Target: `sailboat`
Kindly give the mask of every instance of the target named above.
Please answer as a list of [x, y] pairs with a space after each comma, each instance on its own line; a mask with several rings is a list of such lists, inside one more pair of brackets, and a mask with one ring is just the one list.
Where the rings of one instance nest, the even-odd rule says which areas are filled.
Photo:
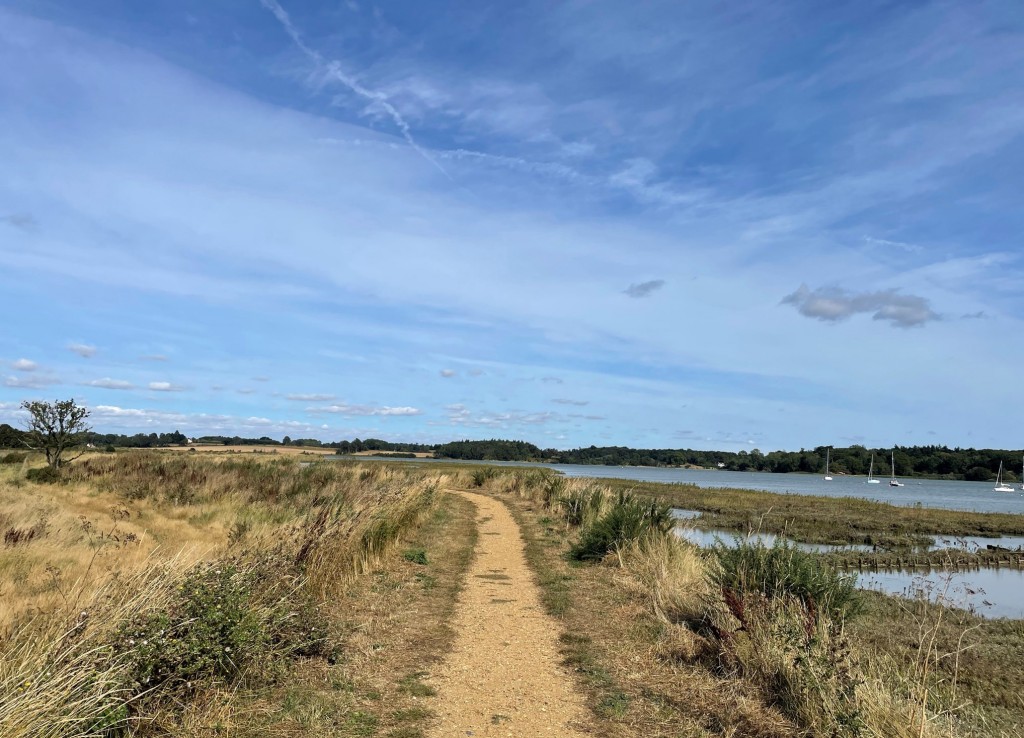
[[824, 478], [823, 476], [824, 481], [832, 481], [833, 479], [829, 474], [829, 459], [830, 449], [826, 449], [826, 460], [825, 473]]
[[896, 479], [895, 472], [894, 451], [892, 452], [891, 469], [891, 478], [889, 482], [889, 486], [894, 487], [901, 487], [905, 485]]
[[872, 454], [869, 467], [869, 471], [868, 478], [866, 484], [880, 484], [880, 480], [873, 477], [873, 468], [874, 454]]
[[994, 491], [1003, 492], [1012, 492], [1014, 488], [1002, 482], [1003, 464], [1001, 460], [999, 468], [997, 475], [996, 486], [994, 487]]

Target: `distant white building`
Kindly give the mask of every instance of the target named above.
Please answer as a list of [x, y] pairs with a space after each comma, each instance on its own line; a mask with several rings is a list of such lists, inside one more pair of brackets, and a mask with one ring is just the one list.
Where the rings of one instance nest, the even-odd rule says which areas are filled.
[[726, 467], [726, 463], [722, 462], [719, 462], [718, 461], [717, 466], [719, 469], [723, 469]]

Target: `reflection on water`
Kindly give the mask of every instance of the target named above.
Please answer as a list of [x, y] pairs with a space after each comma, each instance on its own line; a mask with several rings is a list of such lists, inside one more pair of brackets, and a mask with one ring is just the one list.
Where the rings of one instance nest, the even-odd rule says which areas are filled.
[[970, 610], [981, 616], [992, 618], [1024, 618], [1024, 571], [1017, 569], [990, 569], [956, 572], [933, 571], [928, 573], [900, 572], [875, 572], [858, 574], [857, 586], [906, 597], [926, 597], [931, 601]]
[[[767, 546], [773, 546], [779, 537], [773, 534], [764, 532], [756, 532], [741, 536], [734, 532], [719, 530], [706, 530], [698, 529], [687, 526], [678, 526], [675, 530], [676, 535], [700, 547], [709, 547], [718, 542], [731, 547], [741, 542], [761, 543]], [[864, 545], [837, 545], [797, 542], [783, 538], [786, 542], [800, 550], [817, 553], [823, 553], [837, 551], [868, 551], [872, 547]]]
[[[990, 547], [1015, 551], [1024, 551], [1024, 536], [985, 537], [981, 536], [935, 536], [933, 545], [925, 550], [947, 550], [958, 549], [970, 552], [986, 550]], [[718, 538], [730, 545], [739, 534], [719, 529], [706, 530], [687, 528], [679, 528], [678, 535], [695, 544], [704, 547], [711, 546]], [[860, 544], [836, 545], [803, 543], [785, 539], [802, 550], [816, 552], [827, 552], [841, 550], [871, 551], [873, 546]], [[671, 515], [676, 519], [681, 521], [697, 519], [702, 511], [671, 508]], [[768, 533], [753, 533], [747, 536], [741, 536], [755, 542], [760, 541], [769, 546], [774, 544], [778, 536]]]
[[[1024, 570], [1009, 568], [984, 568], [958, 572], [932, 571], [925, 573], [904, 571], [859, 573], [857, 580], [857, 587], [910, 598], [925, 597], [931, 601], [968, 610], [987, 618], [1024, 618]], [[732, 532], [721, 530], [702, 530], [683, 524], [675, 528], [676, 535], [698, 546], [709, 547], [718, 542], [734, 547], [740, 541], [760, 542], [767, 546], [773, 545], [779, 537], [769, 533], [755, 533], [742, 537]], [[989, 543], [1012, 549], [1024, 544], [1024, 537], [989, 538], [974, 536], [965, 537], [936, 539], [936, 548], [985, 548]], [[787, 541], [801, 550], [818, 553], [842, 550], [869, 550], [870, 546], [838, 546]], [[699, 511], [674, 509], [671, 514], [680, 521], [691, 520], [700, 515]]]
[[931, 550], [960, 549], [970, 551], [984, 550], [990, 547], [1012, 550], [1018, 550], [1024, 548], [1024, 536], [1005, 536], [996, 538], [977, 536], [959, 536], [955, 537], [943, 536], [936, 536]]

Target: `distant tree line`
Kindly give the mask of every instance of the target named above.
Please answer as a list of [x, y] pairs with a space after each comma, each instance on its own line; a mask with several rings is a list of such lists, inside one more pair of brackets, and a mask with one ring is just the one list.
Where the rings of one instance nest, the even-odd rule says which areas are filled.
[[481, 441], [464, 440], [439, 445], [434, 448], [435, 456], [453, 459], [507, 461], [547, 461], [551, 453], [559, 453], [554, 451], [545, 452], [529, 442], [492, 439]]
[[[373, 438], [347, 440], [325, 443], [315, 439], [292, 439], [286, 435], [281, 442], [266, 436], [256, 438], [210, 435], [192, 439], [194, 443], [206, 445], [287, 445], [332, 448], [340, 455], [367, 451], [432, 452], [439, 458], [488, 461], [518, 461], [594, 465], [676, 467], [688, 465], [737, 471], [824, 473], [826, 447], [763, 453], [757, 449], [736, 452], [681, 449], [636, 449], [619, 446], [602, 447], [592, 446], [568, 450], [544, 449], [524, 441], [495, 439], [483, 440], [462, 440], [442, 444], [396, 443]], [[1021, 477], [1022, 452], [985, 449], [965, 449], [934, 446], [895, 447], [896, 474], [903, 477], [920, 476], [977, 481], [993, 481], [1002, 461], [1006, 481], [1018, 481]], [[831, 450], [831, 474], [866, 476], [873, 453], [875, 476], [886, 477], [890, 475], [890, 449], [872, 449], [856, 445]], [[130, 435], [86, 433], [83, 440], [94, 445], [128, 448], [152, 448], [187, 444], [189, 439], [177, 430], [171, 433], [155, 433]], [[7, 424], [0, 424], [0, 448], [25, 448], [26, 433]]]
[[336, 449], [336, 453], [341, 455], [369, 451], [389, 451], [409, 453], [420, 452], [430, 452], [435, 450], [436, 445], [413, 443], [395, 443], [373, 438], [362, 440], [357, 438], [351, 441], [341, 441], [325, 444], [324, 446]]
[[[826, 446], [809, 450], [761, 452], [757, 449], [736, 452], [681, 449], [635, 449], [621, 446], [605, 447], [593, 446], [568, 450], [543, 449], [526, 442], [491, 439], [484, 441], [461, 441], [439, 445], [433, 449], [437, 457], [470, 460], [535, 461], [567, 464], [665, 467], [695, 466], [736, 471], [753, 471], [773, 473], [824, 473]], [[985, 449], [953, 449], [943, 446], [896, 447], [894, 451], [897, 476], [921, 476], [978, 481], [994, 480], [1001, 461], [1004, 466], [1004, 477], [1009, 481], [1019, 480], [1023, 452]], [[889, 476], [891, 471], [890, 455], [893, 449], [871, 449], [856, 445], [831, 449], [830, 472], [835, 475], [867, 476], [873, 453], [875, 476]]]

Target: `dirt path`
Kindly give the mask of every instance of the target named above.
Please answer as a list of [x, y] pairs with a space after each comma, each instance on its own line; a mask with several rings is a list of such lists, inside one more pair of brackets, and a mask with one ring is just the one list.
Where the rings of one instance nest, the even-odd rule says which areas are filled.
[[431, 734], [435, 738], [474, 736], [496, 736], [526, 738], [534, 736], [584, 737], [585, 707], [566, 670], [561, 666], [558, 645], [559, 625], [543, 611], [538, 588], [527, 565], [519, 528], [502, 502], [482, 495], [459, 492], [477, 506], [477, 521], [480, 535], [466, 586], [460, 597], [453, 626], [458, 634], [452, 651], [432, 682], [439, 694], [434, 708], [440, 720]]

